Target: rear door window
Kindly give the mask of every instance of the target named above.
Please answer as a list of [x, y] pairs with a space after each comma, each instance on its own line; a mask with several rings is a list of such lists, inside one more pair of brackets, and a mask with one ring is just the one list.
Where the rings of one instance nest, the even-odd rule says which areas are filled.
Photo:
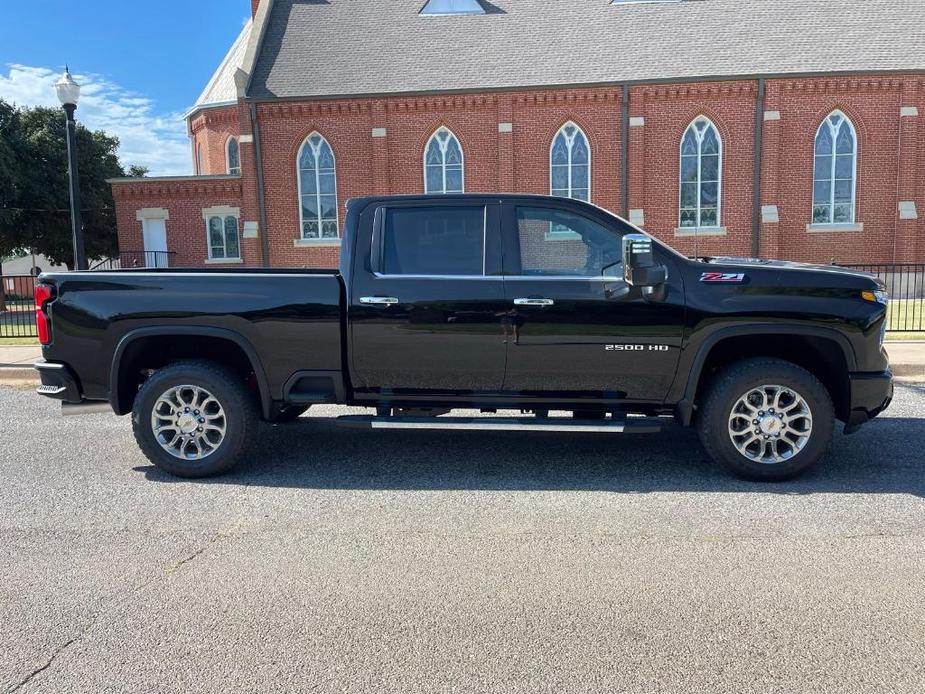
[[388, 208], [385, 212], [383, 230], [381, 272], [386, 275], [418, 275], [477, 276], [485, 274], [485, 250], [486, 212], [484, 206], [449, 206], [403, 207]]

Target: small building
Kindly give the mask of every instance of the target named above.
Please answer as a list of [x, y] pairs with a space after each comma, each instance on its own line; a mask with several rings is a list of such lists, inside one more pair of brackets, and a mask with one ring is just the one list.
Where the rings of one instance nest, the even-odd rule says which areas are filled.
[[643, 0], [392, 0], [382, 3], [341, 0], [252, 0], [252, 16], [187, 117], [195, 172], [192, 176], [113, 180], [121, 251], [135, 264], [331, 267], [338, 262], [347, 199], [363, 195], [492, 191], [542, 193], [585, 199], [624, 216], [686, 254], [759, 256], [821, 262], [860, 263], [925, 262], [925, 15], [918, 1], [860, 2], [853, 0]]

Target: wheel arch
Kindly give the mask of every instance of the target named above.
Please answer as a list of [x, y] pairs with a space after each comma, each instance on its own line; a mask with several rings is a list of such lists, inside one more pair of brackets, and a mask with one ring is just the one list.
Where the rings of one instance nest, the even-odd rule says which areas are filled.
[[[233, 349], [212, 360], [221, 363], [246, 363], [254, 374], [262, 415], [269, 419], [272, 402], [268, 379], [265, 371], [254, 347], [245, 337], [231, 330], [208, 326], [175, 326], [165, 325], [139, 328], [127, 333], [120, 339], [114, 352], [110, 372], [110, 403], [115, 413], [121, 415], [130, 412], [138, 384], [129, 378], [133, 366], [138, 365], [138, 356], [151, 347], [164, 344], [166, 340], [205, 338], [213, 344], [223, 343]], [[192, 357], [209, 359], [206, 355], [191, 354]]]
[[733, 361], [754, 357], [776, 357], [805, 368], [821, 380], [831, 395], [839, 420], [847, 416], [850, 393], [847, 373], [856, 369], [856, 358], [850, 343], [846, 337], [836, 330], [810, 326], [785, 326], [768, 324], [725, 327], [713, 332], [699, 344], [688, 368], [682, 396], [677, 405], [678, 417], [684, 426], [690, 425], [699, 398], [712, 373], [718, 368]]

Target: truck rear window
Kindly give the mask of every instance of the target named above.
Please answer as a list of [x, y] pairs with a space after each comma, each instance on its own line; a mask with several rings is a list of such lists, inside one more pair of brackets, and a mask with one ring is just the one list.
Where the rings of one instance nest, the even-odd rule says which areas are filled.
[[428, 206], [424, 207], [390, 208], [386, 212], [384, 229], [382, 270], [385, 275], [449, 275], [476, 276], [484, 274], [485, 220], [485, 206]]

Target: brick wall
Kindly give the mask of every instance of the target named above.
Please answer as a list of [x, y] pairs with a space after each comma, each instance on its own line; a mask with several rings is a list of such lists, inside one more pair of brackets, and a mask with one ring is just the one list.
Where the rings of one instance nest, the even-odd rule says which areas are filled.
[[[306, 137], [316, 130], [328, 140], [336, 156], [338, 207], [342, 227], [346, 199], [366, 195], [423, 192], [423, 150], [428, 139], [440, 125], [453, 130], [464, 150], [466, 191], [549, 193], [549, 146], [557, 130], [569, 120], [581, 126], [592, 150], [591, 201], [619, 213], [621, 205], [621, 87], [604, 88], [532, 90], [453, 95], [263, 103], [257, 107], [263, 149], [270, 263], [275, 266], [330, 267], [338, 263], [338, 245], [299, 245], [299, 205], [296, 181], [296, 153]], [[925, 83], [920, 76], [813, 78], [767, 80], [764, 106], [760, 238], [761, 256], [821, 262], [925, 262], [925, 144], [919, 145], [925, 125]], [[644, 228], [685, 253], [747, 255], [751, 253], [756, 80], [632, 86], [629, 90], [628, 205], [632, 220], [644, 219]], [[806, 230], [812, 214], [813, 140], [820, 121], [837, 107], [851, 118], [859, 137], [856, 218], [864, 230], [819, 232]], [[720, 231], [695, 237], [678, 234], [680, 140], [687, 126], [699, 115], [707, 116], [719, 130], [723, 145]], [[205, 147], [208, 172], [224, 172], [227, 136], [251, 133], [248, 105], [203, 110], [189, 125], [195, 143]], [[159, 200], [172, 211], [168, 234], [178, 235], [177, 248], [189, 248], [188, 264], [201, 262], [202, 252], [182, 239], [203, 236], [201, 215], [172, 209], [222, 204], [198, 189], [195, 194], [162, 192]], [[243, 221], [258, 221], [253, 144], [241, 143], [242, 177], [237, 191]], [[120, 237], [136, 246], [134, 208], [146, 196], [140, 193], [118, 201]], [[262, 262], [259, 238], [241, 240], [247, 263]], [[916, 202], [919, 219], [898, 219], [898, 202]], [[157, 187], [156, 180], [132, 185]]]
[[[120, 252], [144, 251], [142, 223], [137, 217], [140, 210], [166, 209], [169, 216], [166, 221], [167, 243], [171, 266], [203, 266], [208, 256], [206, 229], [203, 213], [204, 209], [218, 206], [241, 207], [241, 182], [239, 177], [225, 177], [218, 179], [191, 179], [172, 181], [157, 180], [117, 183], [113, 187], [116, 210]], [[259, 249], [256, 244], [242, 243], [243, 264], [260, 265]]]

